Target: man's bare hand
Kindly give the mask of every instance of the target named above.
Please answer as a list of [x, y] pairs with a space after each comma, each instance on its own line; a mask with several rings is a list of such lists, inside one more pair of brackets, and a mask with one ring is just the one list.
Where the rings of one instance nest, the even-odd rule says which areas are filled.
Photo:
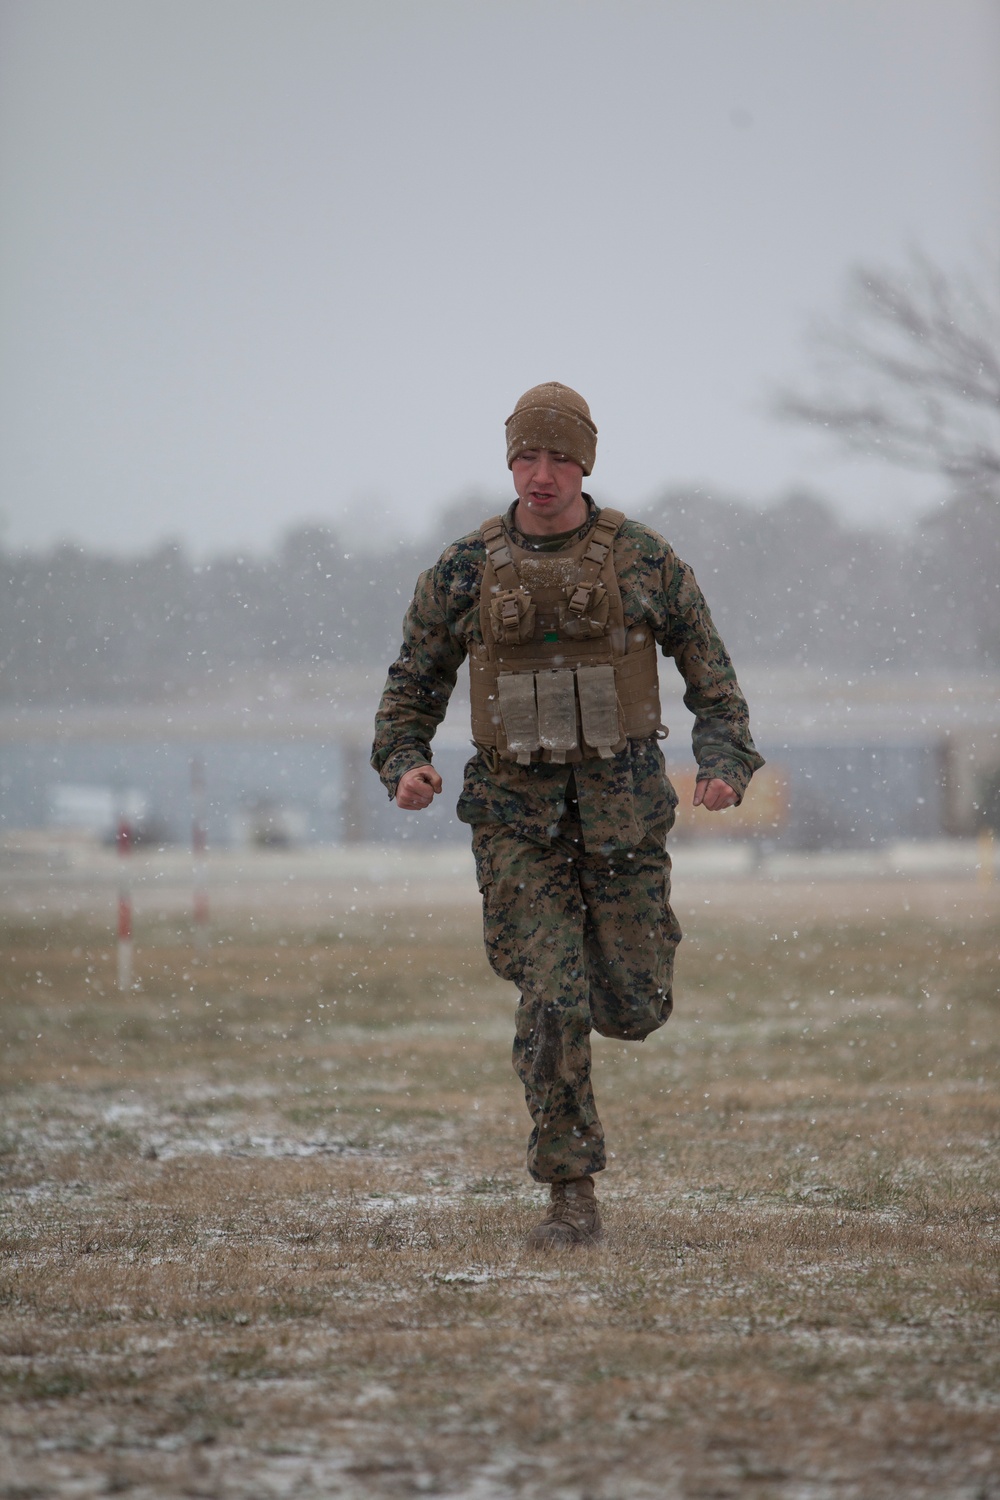
[[399, 807], [406, 810], [422, 810], [431, 804], [434, 796], [442, 791], [442, 778], [430, 764], [409, 769], [399, 780], [395, 797], [396, 802]]
[[693, 800], [694, 807], [703, 805], [708, 811], [720, 811], [735, 806], [739, 800], [736, 793], [722, 778], [713, 778], [709, 780], [700, 780], [696, 782]]

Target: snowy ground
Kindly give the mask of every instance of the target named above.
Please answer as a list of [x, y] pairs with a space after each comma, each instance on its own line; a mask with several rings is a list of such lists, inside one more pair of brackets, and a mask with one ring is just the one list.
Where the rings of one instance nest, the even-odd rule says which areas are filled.
[[[890, 909], [936, 909], [941, 899], [965, 911], [989, 910], [1000, 887], [1000, 845], [990, 840], [899, 841], [870, 851], [762, 854], [753, 844], [705, 843], [672, 846], [675, 904], [701, 903], [714, 889], [732, 912], [746, 910], [765, 918], [770, 908], [864, 910], [864, 902], [880, 901]], [[340, 910], [478, 906], [472, 852], [462, 844], [437, 847], [362, 845], [315, 846], [291, 851], [212, 851], [207, 861], [207, 888], [212, 908], [233, 919], [247, 913], [264, 922], [273, 914], [314, 922]], [[0, 842], [0, 913], [68, 915], [99, 912], [114, 904], [124, 875], [137, 911], [158, 918], [180, 916], [191, 908], [194, 874], [190, 854], [175, 848], [134, 852], [127, 860], [88, 840], [31, 832], [7, 834]]]
[[801, 1500], [1000, 1496], [997, 1393], [997, 989], [1000, 888], [969, 874], [778, 880], [677, 866], [677, 902], [684, 924], [675, 1019], [640, 1048], [595, 1042], [595, 1082], [613, 1155], [599, 1185], [609, 1228], [605, 1247], [575, 1258], [533, 1259], [520, 1248], [540, 1201], [521, 1169], [526, 1117], [508, 1061], [513, 994], [484, 965], [472, 873], [463, 850], [396, 859], [373, 850], [213, 860], [211, 943], [190, 944], [186, 860], [136, 857], [136, 989], [118, 994], [111, 937], [118, 869], [113, 855], [8, 851], [2, 898], [3, 1211], [0, 1221], [0, 1497], [35, 1497], [392, 1497]]

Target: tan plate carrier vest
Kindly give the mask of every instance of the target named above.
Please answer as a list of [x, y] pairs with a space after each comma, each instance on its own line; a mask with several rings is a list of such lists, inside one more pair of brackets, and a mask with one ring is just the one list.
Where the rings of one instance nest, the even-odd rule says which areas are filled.
[[487, 554], [480, 596], [481, 643], [474, 643], [470, 652], [472, 727], [475, 742], [508, 760], [571, 763], [594, 757], [609, 758], [624, 748], [628, 739], [650, 737], [662, 729], [655, 641], [645, 624], [625, 629], [621, 594], [614, 568], [613, 541], [625, 515], [605, 508], [583, 540], [557, 553], [540, 553], [518, 547], [506, 532], [502, 516], [493, 517], [480, 527]]

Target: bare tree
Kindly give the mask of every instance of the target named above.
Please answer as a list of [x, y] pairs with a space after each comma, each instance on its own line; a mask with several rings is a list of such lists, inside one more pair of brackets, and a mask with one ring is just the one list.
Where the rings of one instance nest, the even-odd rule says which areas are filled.
[[775, 404], [779, 415], [826, 428], [849, 448], [909, 467], [943, 475], [961, 489], [992, 490], [1000, 480], [1000, 277], [991, 272], [978, 280], [966, 274], [949, 274], [915, 250], [906, 266], [894, 270], [860, 266], [850, 274], [846, 307], [840, 320], [817, 325], [810, 338], [816, 367], [811, 389], [783, 389]]

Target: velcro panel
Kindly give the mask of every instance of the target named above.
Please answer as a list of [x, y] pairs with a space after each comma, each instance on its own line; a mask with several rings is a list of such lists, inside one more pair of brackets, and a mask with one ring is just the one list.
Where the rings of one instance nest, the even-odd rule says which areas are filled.
[[614, 669], [610, 663], [577, 668], [577, 682], [584, 741], [599, 753], [602, 758], [610, 758], [614, 752], [613, 747], [621, 740]]
[[577, 744], [577, 718], [573, 671], [569, 669], [536, 672], [536, 684], [539, 738], [542, 748], [555, 752], [573, 750]]
[[538, 714], [535, 696], [535, 675], [531, 672], [497, 674], [497, 684], [500, 712], [509, 749], [519, 761], [528, 761], [532, 752], [540, 748]]
[[645, 738], [662, 730], [655, 641], [650, 638], [617, 662], [616, 685], [625, 723], [625, 733], [630, 738]]
[[656, 692], [658, 681], [657, 661], [655, 643], [651, 641], [618, 660], [617, 666], [617, 687], [620, 701], [624, 707]]

